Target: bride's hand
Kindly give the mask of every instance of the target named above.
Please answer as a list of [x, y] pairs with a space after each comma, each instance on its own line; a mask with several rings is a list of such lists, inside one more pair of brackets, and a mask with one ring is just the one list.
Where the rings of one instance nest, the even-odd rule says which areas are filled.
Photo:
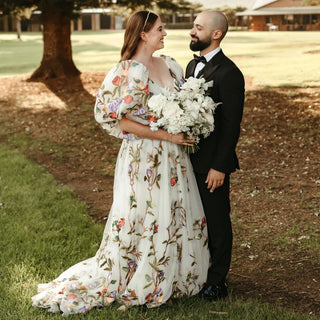
[[196, 142], [196, 141], [192, 139], [188, 136], [186, 136], [182, 133], [178, 133], [180, 134], [170, 134], [170, 139], [169, 141], [173, 143], [188, 146], [193, 146]]

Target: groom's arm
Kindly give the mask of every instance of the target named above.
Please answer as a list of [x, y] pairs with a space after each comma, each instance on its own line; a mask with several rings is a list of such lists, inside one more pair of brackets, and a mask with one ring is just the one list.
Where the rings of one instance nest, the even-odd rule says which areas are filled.
[[235, 65], [224, 72], [223, 72], [219, 78], [219, 93], [220, 101], [222, 102], [218, 136], [217, 147], [212, 159], [211, 168], [220, 172], [228, 173], [230, 166], [240, 134], [240, 124], [242, 119], [244, 102], [244, 79], [240, 70]]

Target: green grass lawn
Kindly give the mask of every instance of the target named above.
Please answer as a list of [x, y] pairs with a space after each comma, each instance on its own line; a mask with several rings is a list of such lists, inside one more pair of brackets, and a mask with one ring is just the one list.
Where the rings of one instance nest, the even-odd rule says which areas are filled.
[[[94, 255], [100, 243], [104, 226], [93, 222], [90, 218], [85, 204], [79, 201], [74, 193], [67, 188], [58, 184], [44, 169], [29, 161], [20, 153], [0, 144], [0, 280], [0, 319], [23, 320], [61, 319], [61, 315], [53, 315], [31, 306], [31, 296], [36, 294], [36, 283], [50, 281], [71, 265]], [[223, 50], [239, 65], [246, 77], [252, 78], [254, 84], [265, 86], [320, 86], [319, 42], [320, 32], [229, 32], [223, 43]], [[247, 320], [272, 319], [289, 320], [316, 319], [316, 317], [291, 313], [286, 310], [252, 301], [241, 301], [231, 295], [230, 299], [223, 302], [213, 304], [200, 301], [194, 298], [178, 300], [155, 309], [148, 310], [142, 307], [134, 308], [125, 313], [117, 312], [118, 304], [99, 310], [95, 310], [84, 316], [73, 316], [69, 319], [152, 319], [156, 320], [173, 319], [214, 319]], [[106, 32], [74, 32], [72, 36], [74, 61], [81, 71], [95, 71], [106, 72], [118, 61], [123, 35], [123, 31], [110, 31]], [[17, 40], [14, 33], [0, 33], [0, 77], [5, 77], [31, 73], [39, 65], [42, 54], [42, 37], [40, 33], [23, 33], [21, 41]], [[318, 261], [317, 226], [303, 216], [287, 233], [274, 235], [275, 246], [280, 250], [293, 250], [298, 256], [309, 251], [308, 258]], [[188, 47], [189, 39], [188, 30], [168, 30], [166, 46], [162, 53], [173, 56], [184, 67], [193, 56]], [[258, 233], [248, 229], [255, 224], [244, 224], [235, 206], [234, 210], [235, 240], [238, 248], [242, 242], [254, 242]], [[292, 240], [301, 236], [301, 230], [314, 232], [298, 248]], [[23, 152], [23, 146], [32, 143], [24, 135], [19, 142], [19, 149]], [[308, 204], [312, 213], [319, 209], [315, 199], [311, 199]], [[14, 145], [15, 133], [11, 133], [10, 145]], [[53, 149], [50, 139], [46, 139], [48, 146]], [[283, 195], [279, 193], [279, 204]], [[268, 196], [273, 196], [270, 190]], [[261, 237], [264, 231], [261, 227]]]
[[[225, 53], [232, 58], [241, 69], [245, 76], [253, 79], [253, 84], [261, 86], [320, 86], [320, 66], [319, 62], [320, 50], [320, 32], [248, 32], [230, 31], [223, 42], [222, 47]], [[123, 40], [123, 31], [102, 31], [98, 32], [76, 32], [72, 33], [73, 55], [75, 63], [81, 71], [97, 71], [106, 72], [120, 59], [119, 55]], [[32, 73], [40, 63], [42, 55], [42, 35], [38, 33], [23, 33], [22, 37], [23, 41], [17, 40], [15, 33], [0, 33], [0, 77], [4, 77]], [[165, 44], [165, 49], [158, 52], [172, 56], [185, 68], [188, 62], [192, 57], [192, 53], [189, 48], [189, 30], [167, 30], [168, 34]]]
[[[57, 184], [53, 177], [42, 168], [27, 159], [20, 153], [0, 144], [0, 245], [1, 249], [0, 262], [0, 277], [1, 281], [0, 292], [0, 319], [7, 320], [28, 320], [61, 319], [61, 315], [53, 315], [44, 310], [32, 307], [31, 302], [31, 296], [35, 294], [37, 283], [50, 281], [71, 265], [94, 255], [99, 245], [104, 226], [95, 224], [89, 217], [85, 204], [79, 201], [74, 194], [67, 188]], [[117, 310], [119, 305], [115, 304], [106, 308], [94, 310], [85, 315], [70, 316], [69, 319], [131, 319], [144, 320], [151, 319], [156, 320], [173, 319], [180, 320], [185, 319], [196, 320], [215, 319], [244, 320], [300, 320], [317, 318], [306, 315], [299, 315], [254, 301], [245, 301], [237, 300], [231, 296], [228, 300], [217, 303], [200, 302], [197, 298], [181, 299], [154, 309], [147, 309], [143, 307], [137, 307], [130, 309], [125, 313]]]

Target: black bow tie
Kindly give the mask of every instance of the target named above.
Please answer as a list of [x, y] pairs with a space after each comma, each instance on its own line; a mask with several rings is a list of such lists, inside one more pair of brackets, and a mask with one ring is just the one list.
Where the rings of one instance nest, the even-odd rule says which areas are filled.
[[194, 55], [194, 59], [197, 63], [202, 62], [204, 64], [208, 63], [207, 62], [206, 58], [203, 56], [198, 56], [194, 54], [193, 57]]

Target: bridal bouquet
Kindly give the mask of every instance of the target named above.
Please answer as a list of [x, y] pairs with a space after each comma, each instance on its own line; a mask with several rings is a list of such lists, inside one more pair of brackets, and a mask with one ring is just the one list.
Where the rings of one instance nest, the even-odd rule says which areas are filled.
[[[174, 91], [164, 90], [162, 94], [154, 95], [148, 101], [149, 110], [152, 114], [149, 118], [151, 130], [155, 131], [159, 128], [162, 128], [173, 134], [182, 133], [194, 139], [198, 144], [199, 140], [199, 135], [206, 137], [214, 130], [214, 120], [213, 116], [215, 108], [218, 104], [213, 101], [210, 97], [206, 95], [206, 91], [213, 85], [213, 81], [205, 82], [205, 78], [196, 78], [190, 77], [184, 82], [179, 91]], [[197, 144], [192, 147], [185, 147], [186, 152], [191, 153], [196, 152]]]

